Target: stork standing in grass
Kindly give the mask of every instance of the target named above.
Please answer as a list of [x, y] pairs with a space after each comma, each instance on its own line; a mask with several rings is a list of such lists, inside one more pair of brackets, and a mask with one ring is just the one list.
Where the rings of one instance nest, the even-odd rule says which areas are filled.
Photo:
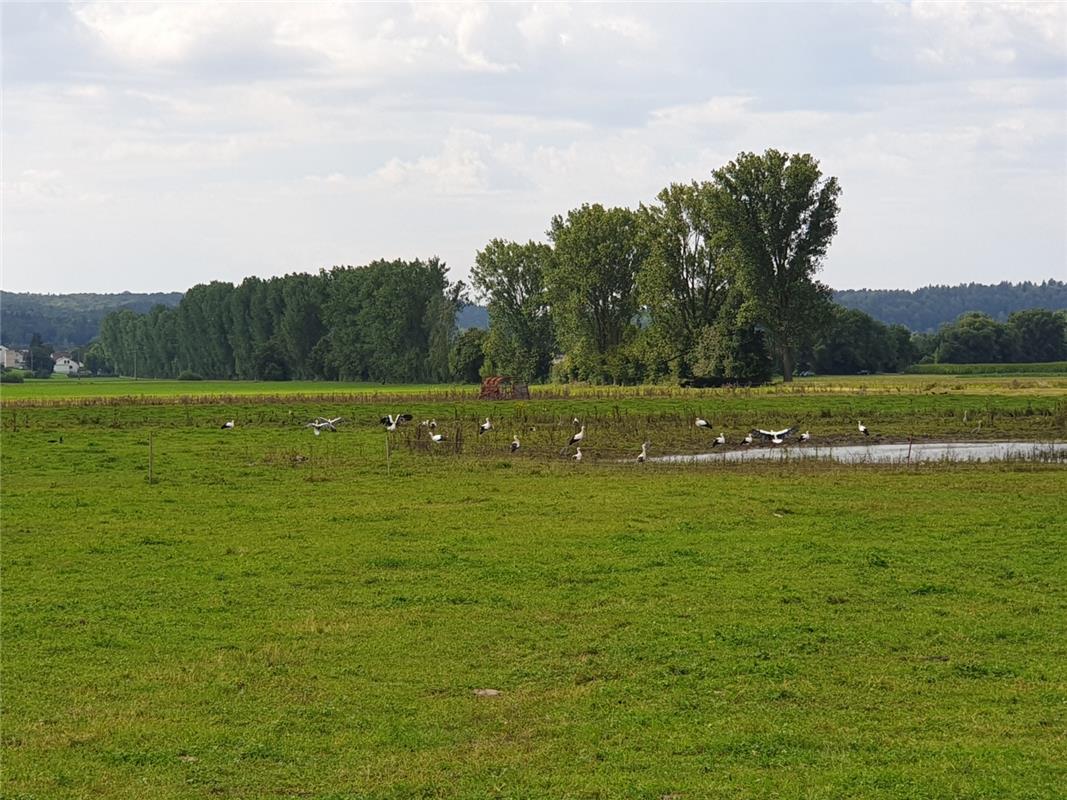
[[724, 432], [720, 432], [720, 434], [713, 440], [712, 445], [714, 447], [720, 445], [726, 445], [726, 440]]
[[705, 419], [698, 417], [695, 422], [695, 426], [702, 429], [709, 429], [709, 431], [711, 427], [710, 422]]
[[489, 418], [487, 417], [484, 422], [479, 427], [479, 436], [483, 435], [492, 429], [492, 424]]
[[581, 462], [582, 458], [582, 453], [580, 447], [576, 448], [576, 453], [571, 457], [576, 462]]
[[235, 425], [235, 420], [230, 420], [219, 426], [223, 429], [234, 429]]
[[637, 463], [644, 463], [647, 458], [647, 448], [650, 442], [644, 442], [642, 445], [641, 451], [637, 458]]
[[433, 443], [437, 444], [446, 441], [445, 436], [442, 434], [435, 433], [430, 435], [430, 439]]
[[582, 425], [579, 431], [573, 434], [567, 444], [563, 449], [563, 453], [573, 445], [579, 445], [585, 437], [585, 426]]
[[513, 453], [517, 451], [520, 447], [520, 442], [516, 434], [511, 443], [510, 448], [510, 452]]
[[804, 431], [800, 436], [800, 440], [803, 442], [809, 441], [811, 437], [810, 431]]
[[865, 436], [869, 436], [870, 435], [868, 427], [863, 424], [861, 420], [858, 423], [858, 431]]
[[749, 445], [753, 444], [754, 438], [751, 432], [745, 436], [742, 441], [742, 445]]

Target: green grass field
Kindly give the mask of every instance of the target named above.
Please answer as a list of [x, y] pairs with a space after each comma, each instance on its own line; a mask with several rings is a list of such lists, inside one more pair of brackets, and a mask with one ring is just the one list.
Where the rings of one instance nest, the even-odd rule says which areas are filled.
[[[931, 386], [868, 380], [866, 384], [822, 382], [819, 390], [679, 393], [576, 391], [522, 403], [481, 403], [412, 388], [400, 408], [353, 386], [328, 403], [322, 384], [267, 400], [275, 388], [249, 384], [223, 398], [117, 393], [109, 405], [83, 395], [20, 394], [38, 384], [2, 387], [2, 795], [6, 798], [706, 798], [1052, 798], [1062, 796], [1067, 708], [1067, 468], [1030, 463], [849, 468], [817, 463], [673, 466], [616, 462], [650, 434], [662, 449], [704, 448], [690, 416], [705, 413], [732, 434], [759, 420], [806, 423], [820, 437], [848, 439], [859, 414], [879, 435], [1067, 439], [1066, 392], [1003, 381], [956, 390], [948, 379]], [[413, 427], [393, 436], [388, 463], [378, 415], [399, 409], [437, 420], [461, 444], [432, 450]], [[576, 413], [589, 425], [586, 463], [575, 464], [557, 452]], [[314, 438], [301, 424], [317, 413], [344, 413], [350, 420], [336, 433]], [[497, 430], [478, 438], [473, 426], [488, 413]], [[517, 457], [506, 452], [513, 431], [525, 440]]]

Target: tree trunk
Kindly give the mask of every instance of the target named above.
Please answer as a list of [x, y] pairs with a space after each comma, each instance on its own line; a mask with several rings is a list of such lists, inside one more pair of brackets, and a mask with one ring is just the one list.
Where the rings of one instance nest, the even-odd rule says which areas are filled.
[[785, 345], [781, 351], [783, 374], [783, 378], [784, 382], [792, 382], [793, 377], [794, 359], [793, 349]]

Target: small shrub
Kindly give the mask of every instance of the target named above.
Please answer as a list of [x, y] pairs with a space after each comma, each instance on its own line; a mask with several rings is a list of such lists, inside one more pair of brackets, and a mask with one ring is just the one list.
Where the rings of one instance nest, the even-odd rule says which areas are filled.
[[184, 370], [178, 375], [177, 380], [186, 381], [202, 381], [204, 377], [199, 374], [189, 370]]
[[22, 372], [12, 371], [5, 371], [0, 374], [0, 383], [24, 383], [24, 378]]

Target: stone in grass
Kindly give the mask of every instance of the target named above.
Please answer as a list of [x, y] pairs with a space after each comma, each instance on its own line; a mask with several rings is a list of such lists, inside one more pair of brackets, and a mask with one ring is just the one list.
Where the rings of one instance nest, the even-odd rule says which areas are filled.
[[502, 694], [501, 690], [489, 688], [478, 688], [473, 690], [474, 695], [480, 697], [495, 697]]

